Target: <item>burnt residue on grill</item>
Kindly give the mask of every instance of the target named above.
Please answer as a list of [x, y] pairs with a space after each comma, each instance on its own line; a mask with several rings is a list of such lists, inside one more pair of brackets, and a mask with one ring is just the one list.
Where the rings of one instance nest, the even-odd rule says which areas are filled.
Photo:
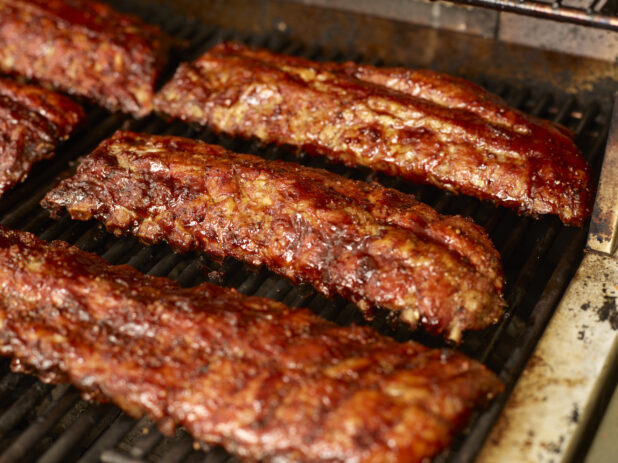
[[[607, 321], [609, 323], [613, 330], [618, 330], [618, 311], [617, 296], [608, 293], [605, 283], [602, 287], [603, 297], [603, 304], [594, 307], [590, 302], [581, 303], [580, 310], [587, 311], [591, 309], [597, 314], [599, 321], [603, 322]], [[581, 337], [582, 341], [585, 337], [585, 331], [581, 331]], [[618, 289], [618, 285], [616, 285], [616, 289]]]
[[598, 315], [600, 321], [608, 321], [613, 329], [616, 330], [618, 329], [618, 309], [616, 301], [616, 296], [604, 295], [604, 302], [596, 311]]

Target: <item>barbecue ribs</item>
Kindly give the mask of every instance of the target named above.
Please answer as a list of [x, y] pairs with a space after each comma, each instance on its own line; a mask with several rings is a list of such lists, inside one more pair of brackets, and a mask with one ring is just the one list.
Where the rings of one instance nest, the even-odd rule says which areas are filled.
[[503, 389], [499, 380], [482, 365], [453, 350], [429, 349], [412, 342], [398, 343], [366, 327], [340, 327], [304, 309], [292, 310], [279, 303], [207, 284], [185, 290], [169, 279], [144, 275], [129, 266], [110, 266], [103, 259], [62, 242], [45, 243], [28, 233], [0, 229], [0, 354], [14, 357], [13, 367], [39, 373], [47, 382], [69, 381], [90, 397], [109, 398], [132, 416], [150, 415], [168, 435], [176, 424], [182, 425], [197, 439], [210, 444], [220, 444], [236, 455], [251, 460], [322, 462], [421, 462], [446, 448], [477, 406], [482, 406]]
[[0, 0], [0, 69], [50, 83], [68, 92], [90, 98], [110, 109], [119, 109], [137, 116], [144, 116], [151, 112], [155, 81], [165, 62], [169, 41], [158, 27], [146, 24], [134, 16], [118, 13], [106, 4], [86, 0]]
[[24, 180], [36, 162], [53, 156], [56, 146], [68, 137], [84, 118], [84, 113], [80, 106], [68, 98], [43, 88], [22, 84], [6, 79], [0, 79], [0, 195], [18, 183]]
[[355, 302], [369, 317], [374, 306], [383, 307], [414, 327], [419, 323], [432, 333], [441, 333], [458, 342], [464, 330], [483, 328], [497, 321], [502, 313], [504, 303], [501, 296], [503, 280], [499, 256], [483, 229], [465, 218], [443, 216], [405, 194], [378, 185], [350, 180], [325, 171], [278, 161], [267, 161], [259, 157], [232, 153], [220, 147], [181, 137], [144, 135], [128, 132], [118, 132], [86, 157], [75, 174], [48, 193], [41, 204], [57, 217], [65, 207], [74, 219], [85, 220], [95, 218], [105, 223], [107, 229], [117, 234], [132, 233], [148, 244], [166, 241], [179, 251], [195, 249], [221, 256], [230, 256], [258, 265], [264, 265], [296, 282], [308, 282], [328, 296], [338, 294]]
[[593, 190], [589, 167], [564, 127], [527, 115], [507, 106], [500, 98], [469, 82], [431, 71], [379, 68], [351, 63], [320, 63], [263, 50], [252, 50], [240, 44], [224, 43], [216, 46], [193, 62], [182, 64], [174, 77], [155, 97], [155, 109], [172, 117], [209, 126], [216, 130], [243, 137], [256, 137], [266, 142], [288, 145], [350, 165], [358, 165], [484, 199], [534, 215], [555, 213], [567, 224], [582, 225], [589, 216]]

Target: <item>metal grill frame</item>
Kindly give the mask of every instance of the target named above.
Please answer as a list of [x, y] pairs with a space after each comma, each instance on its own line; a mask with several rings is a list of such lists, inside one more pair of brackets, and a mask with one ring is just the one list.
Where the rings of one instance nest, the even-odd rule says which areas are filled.
[[[257, 153], [264, 157], [298, 161], [296, 156], [283, 150], [254, 141], [237, 140], [177, 123], [169, 124], [154, 116], [137, 121], [125, 116], [90, 107], [86, 127], [63, 147], [56, 158], [35, 167], [28, 181], [0, 200], [0, 222], [11, 227], [35, 232], [43, 239], [62, 239], [99, 254], [112, 263], [127, 263], [146, 273], [169, 276], [188, 286], [207, 279], [220, 284], [237, 287], [241, 292], [279, 299], [292, 306], [305, 306], [340, 323], [362, 323], [362, 318], [354, 306], [341, 300], [329, 301], [305, 287], [297, 287], [263, 269], [253, 269], [229, 258], [221, 263], [196, 255], [176, 255], [166, 246], [145, 247], [132, 238], [115, 238], [104, 232], [99, 224], [75, 222], [65, 215], [59, 222], [52, 221], [37, 203], [59, 177], [71, 172], [79, 156], [85, 155], [100, 141], [118, 128], [156, 133], [184, 135], [222, 144], [231, 150]], [[564, 228], [557, 219], [549, 217], [536, 221], [467, 197], [457, 197], [430, 187], [423, 187], [378, 175], [373, 179], [413, 194], [442, 212], [471, 215], [491, 232], [507, 266], [507, 295], [510, 313], [498, 326], [467, 338], [460, 349], [492, 366], [511, 389], [514, 384], [581, 259], [587, 230]], [[209, 449], [207, 457], [185, 433], [164, 439], [149, 419], [134, 421], [112, 406], [84, 402], [74, 389], [65, 385], [51, 386], [8, 371], [8, 361], [0, 363], [0, 457], [7, 461], [27, 461], [33, 456], [44, 462], [76, 460], [81, 462], [194, 461], [229, 461], [222, 449]], [[583, 103], [556, 90], [536, 95], [527, 88], [503, 83], [498, 80], [481, 82], [507, 99], [513, 105], [572, 127], [597, 173], [600, 167], [605, 140], [610, 128], [609, 116], [593, 98]], [[284, 34], [241, 33], [221, 28], [210, 27], [139, 2], [127, 7], [151, 22], [162, 23], [169, 32], [190, 42], [191, 46], [179, 59], [188, 59], [222, 39], [239, 39], [255, 46], [264, 46], [282, 52], [326, 60], [350, 59], [375, 64], [382, 61], [348, 53], [334, 47], [328, 50], [294, 41]], [[437, 458], [436, 462], [465, 462], [474, 458], [508, 397], [507, 393], [474, 419], [469, 430], [456, 441], [451, 451]], [[403, 328], [393, 330], [379, 317], [373, 327], [400, 340], [412, 337], [428, 345], [442, 345], [440, 341], [421, 334], [411, 334]], [[302, 158], [301, 162], [356, 178], [366, 178], [366, 171], [327, 164], [318, 158]], [[14, 396], [16, 402], [2, 406], [1, 400]], [[506, 353], [503, 338], [511, 343]]]
[[576, 7], [565, 5], [563, 0], [546, 1], [530, 0], [445, 0], [453, 3], [481, 7], [503, 11], [517, 13], [535, 17], [543, 18], [609, 30], [618, 31], [618, 3], [614, 0], [607, 0], [602, 6], [600, 0], [592, 0], [584, 7]]

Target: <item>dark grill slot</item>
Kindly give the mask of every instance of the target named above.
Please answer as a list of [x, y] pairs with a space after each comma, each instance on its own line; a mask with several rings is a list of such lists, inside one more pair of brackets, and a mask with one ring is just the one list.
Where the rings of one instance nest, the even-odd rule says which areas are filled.
[[[497, 326], [465, 337], [461, 350], [482, 361], [499, 374], [511, 389], [580, 261], [587, 231], [563, 227], [556, 218], [550, 217], [537, 221], [468, 197], [453, 195], [428, 186], [415, 185], [362, 169], [351, 169], [326, 163], [323, 159], [296, 154], [252, 140], [238, 140], [176, 122], [168, 123], [154, 116], [137, 121], [96, 108], [89, 108], [86, 126], [63, 147], [55, 158], [36, 167], [28, 180], [0, 200], [0, 222], [11, 227], [32, 231], [47, 240], [62, 239], [99, 254], [114, 264], [128, 263], [143, 272], [172, 277], [187, 287], [206, 280], [236, 288], [242, 293], [274, 298], [292, 306], [305, 306], [324, 317], [342, 324], [364, 323], [357, 308], [341, 299], [328, 300], [306, 285], [296, 286], [263, 268], [256, 269], [230, 258], [221, 262], [198, 254], [177, 255], [166, 246], [147, 247], [130, 237], [117, 238], [109, 234], [97, 222], [75, 222], [65, 215], [58, 221], [51, 220], [37, 203], [58, 179], [70, 173], [79, 157], [86, 154], [104, 138], [120, 127], [140, 131], [188, 136], [220, 144], [232, 150], [257, 154], [270, 159], [280, 159], [328, 169], [351, 178], [375, 180], [413, 195], [444, 213], [469, 215], [486, 228], [502, 255], [507, 281], [505, 295], [509, 303], [509, 315]], [[0, 462], [36, 461], [123, 462], [236, 461], [219, 448], [202, 449], [181, 429], [172, 437], [163, 437], [148, 419], [132, 420], [113, 406], [79, 400], [77, 392], [71, 387], [46, 385], [28, 376], [8, 372], [9, 360], [0, 360]], [[598, 174], [610, 118], [595, 101], [580, 101], [559, 91], [539, 93], [532, 88], [516, 88], [499, 81], [480, 82], [502, 96], [511, 104], [539, 116], [562, 122], [576, 133], [578, 143]], [[120, 8], [137, 13], [149, 21], [161, 23], [168, 32], [189, 42], [189, 46], [177, 59], [190, 59], [223, 39], [234, 39], [284, 52], [320, 60], [356, 60], [373, 64], [382, 63], [378, 59], [310, 46], [289, 40], [282, 34], [247, 36], [227, 30], [208, 27], [139, 1], [121, 3]], [[508, 397], [508, 391], [472, 421], [467, 432], [460, 436], [449, 452], [435, 459], [440, 462], [466, 462], [475, 456]], [[404, 326], [394, 326], [379, 315], [371, 324], [381, 332], [401, 340], [414, 339], [432, 346], [442, 346], [442, 341], [420, 333], [410, 333]], [[467, 3], [491, 3], [487, 0], [473, 0]], [[528, 8], [529, 2], [518, 2], [520, 8]], [[412, 66], [416, 63], [397, 63]]]
[[66, 457], [71, 454], [75, 450], [79, 450], [82, 440], [87, 438], [91, 430], [105, 415], [111, 407], [109, 405], [95, 404], [90, 404], [77, 420], [72, 423], [67, 429], [42, 456], [38, 461], [40, 463], [52, 463], [66, 461]]
[[120, 440], [135, 424], [135, 421], [123, 414], [116, 412], [113, 421], [110, 421], [109, 425], [99, 438], [79, 460], [79, 463], [91, 463], [100, 461], [101, 454], [107, 450], [105, 449], [113, 448]]
[[59, 385], [54, 388], [53, 392], [61, 393], [60, 397], [47, 405], [42, 411], [40, 416], [43, 418], [36, 421], [32, 424], [12, 442], [12, 444], [3, 452], [2, 457], [5, 461], [26, 461], [30, 459], [31, 452], [37, 451], [41, 444], [43, 439], [53, 427], [56, 423], [60, 421], [71, 408], [75, 406], [79, 399], [79, 393], [75, 390], [65, 385]]
[[[19, 389], [24, 391], [19, 397], [0, 417], [0, 436], [4, 436], [29, 412], [30, 412], [49, 391], [51, 387], [40, 382], [36, 382], [26, 389], [27, 385], [22, 383]], [[20, 376], [14, 374], [10, 374], [9, 378], [19, 380]], [[12, 385], [11, 389], [17, 389], [17, 382]]]

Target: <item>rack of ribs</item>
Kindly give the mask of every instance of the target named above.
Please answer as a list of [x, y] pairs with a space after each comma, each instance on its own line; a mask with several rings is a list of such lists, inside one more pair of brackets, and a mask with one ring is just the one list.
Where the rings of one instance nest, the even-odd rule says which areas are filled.
[[479, 363], [458, 352], [446, 349], [430, 349], [413, 342], [399, 343], [364, 326], [340, 327], [304, 309], [293, 310], [275, 301], [241, 295], [234, 290], [206, 284], [184, 289], [170, 279], [145, 275], [128, 266], [111, 266], [101, 258], [63, 242], [46, 243], [30, 234], [0, 227], [0, 354], [13, 357], [13, 369], [38, 373], [45, 382], [71, 382], [89, 398], [109, 399], [135, 418], [146, 414], [153, 418], [165, 434], [172, 434], [175, 425], [183, 425], [193, 437], [208, 444], [221, 444], [229, 451], [249, 461], [300, 461], [313, 462], [360, 461], [422, 462], [447, 447], [475, 408], [485, 405], [504, 388], [495, 375]]
[[18, 183], [25, 180], [33, 165], [40, 160], [52, 157], [58, 144], [67, 139], [84, 118], [84, 112], [80, 106], [67, 97], [43, 88], [23, 84], [0, 77], [0, 196]]
[[101, 144], [83, 160], [76, 173], [49, 192], [41, 204], [57, 217], [65, 207], [74, 219], [85, 220], [96, 218], [115, 234], [130, 233], [147, 243], [167, 242], [178, 251], [198, 250], [221, 256], [230, 256], [257, 265], [263, 265], [295, 282], [309, 283], [328, 296], [340, 295], [356, 303], [369, 319], [375, 306], [387, 309], [391, 315], [415, 327], [420, 324], [430, 333], [444, 335], [457, 343], [465, 330], [485, 328], [500, 319], [504, 304], [501, 294], [503, 278], [499, 255], [484, 230], [467, 218], [444, 216], [408, 195], [379, 185], [351, 180], [322, 170], [230, 152], [220, 147], [181, 137], [148, 135], [120, 131]]
[[469, 82], [432, 71], [374, 67], [348, 63], [321, 63], [262, 50], [254, 50], [238, 43], [221, 43], [191, 63], [181, 64], [174, 77], [155, 97], [155, 110], [174, 118], [209, 126], [215, 130], [246, 138], [255, 137], [265, 142], [286, 145], [348, 165], [362, 165], [378, 171], [484, 199], [533, 215], [557, 214], [564, 223], [581, 226], [589, 216], [593, 192], [589, 166], [564, 127], [530, 116], [510, 107], [498, 97]]
[[166, 61], [169, 41], [158, 26], [150, 26], [134, 16], [120, 13], [105, 4], [87, 0], [0, 0], [0, 69], [5, 72], [20, 74], [43, 82], [50, 83], [70, 93], [87, 97], [112, 110], [121, 110], [140, 117], [151, 113], [155, 82]]

